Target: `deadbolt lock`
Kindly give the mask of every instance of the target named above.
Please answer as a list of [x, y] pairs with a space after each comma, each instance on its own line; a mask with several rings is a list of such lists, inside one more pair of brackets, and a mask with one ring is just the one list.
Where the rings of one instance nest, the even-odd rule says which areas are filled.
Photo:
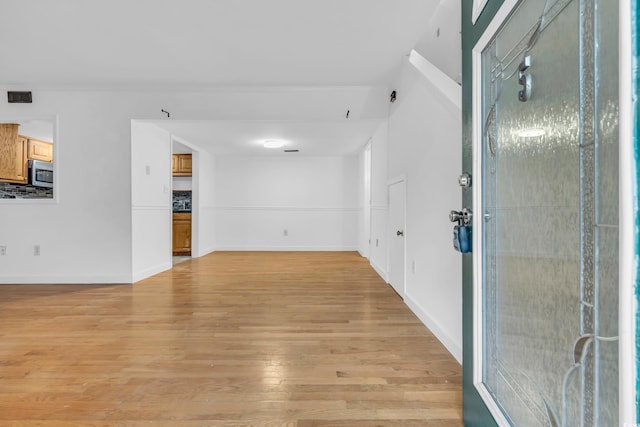
[[461, 188], [467, 189], [470, 188], [472, 183], [471, 177], [472, 176], [466, 173], [465, 173], [461, 175], [460, 175], [458, 179], [458, 182]]

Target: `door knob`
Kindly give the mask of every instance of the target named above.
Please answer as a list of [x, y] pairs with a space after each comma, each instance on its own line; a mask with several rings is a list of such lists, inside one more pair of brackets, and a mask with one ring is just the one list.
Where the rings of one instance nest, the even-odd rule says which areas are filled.
[[400, 230], [397, 230], [396, 235], [399, 236], [404, 236], [404, 232]]

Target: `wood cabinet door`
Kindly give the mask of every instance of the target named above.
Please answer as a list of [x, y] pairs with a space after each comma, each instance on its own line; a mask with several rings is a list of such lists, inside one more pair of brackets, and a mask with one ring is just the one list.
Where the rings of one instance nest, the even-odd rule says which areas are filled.
[[49, 142], [29, 138], [27, 146], [27, 158], [30, 160], [38, 160], [48, 162], [53, 162], [53, 144]]
[[173, 154], [172, 157], [172, 174], [174, 174], [178, 173], [178, 156], [177, 154]]
[[18, 183], [28, 184], [28, 170], [27, 149], [28, 143], [26, 137], [19, 136], [16, 141], [16, 150], [15, 163], [16, 179]]
[[179, 168], [180, 172], [186, 174], [191, 175], [192, 173], [192, 155], [190, 154], [185, 154], [180, 156], [179, 161]]
[[27, 146], [27, 139], [17, 135], [17, 125], [9, 124], [0, 124], [0, 181], [23, 184], [27, 184], [28, 180], [28, 166], [26, 154]]
[[192, 176], [192, 154], [173, 154], [172, 157], [172, 172], [174, 176]]
[[174, 213], [173, 220], [173, 255], [180, 255], [191, 256], [191, 213]]

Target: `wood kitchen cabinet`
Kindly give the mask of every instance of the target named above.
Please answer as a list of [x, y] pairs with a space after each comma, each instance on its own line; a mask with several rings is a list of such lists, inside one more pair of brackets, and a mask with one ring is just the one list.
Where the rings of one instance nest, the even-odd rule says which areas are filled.
[[172, 154], [172, 168], [173, 176], [192, 176], [192, 154]]
[[0, 124], [0, 181], [23, 184], [27, 184], [28, 180], [27, 145], [27, 138], [18, 135], [18, 124]]
[[38, 160], [48, 162], [53, 162], [53, 145], [52, 143], [31, 138], [27, 138], [27, 158], [30, 160]]
[[173, 212], [173, 256], [191, 256], [191, 213], [181, 212]]

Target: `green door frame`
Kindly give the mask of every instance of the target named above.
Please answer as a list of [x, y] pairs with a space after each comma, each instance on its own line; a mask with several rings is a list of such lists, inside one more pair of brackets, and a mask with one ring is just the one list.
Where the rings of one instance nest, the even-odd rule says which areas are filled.
[[[489, 0], [474, 26], [472, 19], [473, 0], [463, 0], [462, 5], [461, 27], [462, 31], [462, 121], [463, 125], [462, 134], [462, 171], [471, 174], [473, 169], [472, 118], [473, 81], [472, 70], [472, 50], [505, 0]], [[479, 394], [474, 384], [474, 338], [473, 259], [471, 254], [465, 254], [462, 261], [463, 271], [462, 270], [463, 281], [462, 285], [463, 307], [463, 407], [465, 426], [470, 427], [476, 426], [481, 427], [498, 426]], [[473, 209], [472, 192], [463, 192], [462, 199], [462, 206]]]

